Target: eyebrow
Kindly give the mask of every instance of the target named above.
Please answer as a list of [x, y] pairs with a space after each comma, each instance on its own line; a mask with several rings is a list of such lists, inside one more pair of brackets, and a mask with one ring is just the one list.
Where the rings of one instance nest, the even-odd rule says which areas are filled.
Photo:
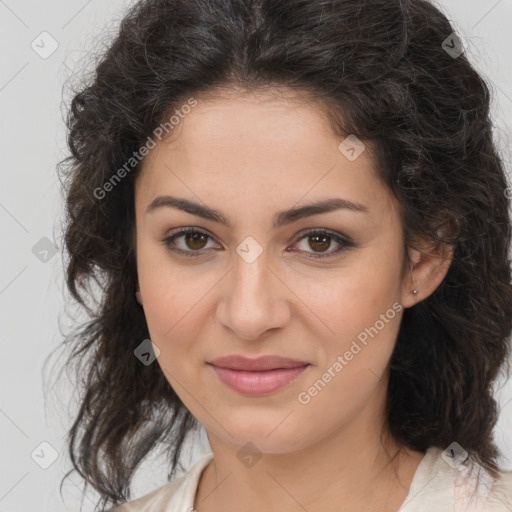
[[[320, 200], [306, 205], [277, 212], [274, 216], [273, 223], [274, 228], [290, 224], [304, 218], [314, 215], [326, 213], [342, 209], [365, 213], [369, 213], [369, 209], [364, 205], [340, 198], [329, 198], [331, 199]], [[146, 210], [147, 214], [163, 207], [172, 207], [203, 218], [209, 220], [220, 223], [231, 229], [231, 223], [227, 217], [221, 212], [205, 205], [201, 204], [182, 198], [167, 195], [156, 197], [149, 205]]]

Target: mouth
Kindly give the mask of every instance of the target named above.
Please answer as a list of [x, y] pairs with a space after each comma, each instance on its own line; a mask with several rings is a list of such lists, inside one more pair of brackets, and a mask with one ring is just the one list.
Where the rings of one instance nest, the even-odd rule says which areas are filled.
[[271, 393], [298, 379], [301, 374], [311, 365], [307, 362], [274, 356], [265, 356], [255, 359], [251, 359], [241, 356], [230, 356], [216, 359], [208, 363], [222, 382], [233, 390], [245, 395], [263, 395]]
[[238, 355], [233, 355], [215, 359], [208, 363], [220, 368], [242, 371], [265, 371], [283, 369], [289, 369], [301, 367], [309, 364], [308, 362], [272, 355], [263, 356], [256, 358], [249, 358]]

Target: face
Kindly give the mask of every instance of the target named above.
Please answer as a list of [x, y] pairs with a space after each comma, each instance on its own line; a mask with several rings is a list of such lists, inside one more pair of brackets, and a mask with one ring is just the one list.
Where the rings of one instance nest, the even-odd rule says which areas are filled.
[[[410, 306], [411, 284], [402, 279], [403, 239], [397, 203], [375, 174], [373, 161], [365, 150], [355, 160], [348, 143], [331, 132], [320, 107], [293, 97], [267, 93], [237, 94], [201, 100], [174, 128], [171, 138], [158, 143], [146, 157], [135, 188], [137, 266], [141, 300], [152, 340], [160, 352], [157, 361], [173, 389], [210, 435], [236, 448], [251, 442], [265, 453], [283, 453], [305, 447], [357, 423], [361, 417], [382, 419], [387, 383], [386, 368], [394, 346], [403, 309]], [[218, 359], [236, 355], [253, 360], [265, 355], [286, 358], [263, 360], [260, 367], [248, 361]], [[308, 205], [331, 200], [333, 208], [302, 209]]]

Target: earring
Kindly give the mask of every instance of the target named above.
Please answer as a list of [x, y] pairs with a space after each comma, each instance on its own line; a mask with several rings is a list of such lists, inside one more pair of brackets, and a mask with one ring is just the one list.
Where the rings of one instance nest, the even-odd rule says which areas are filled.
[[416, 289], [414, 289], [413, 292], [413, 294], [416, 294], [414, 295], [418, 294], [418, 290]]

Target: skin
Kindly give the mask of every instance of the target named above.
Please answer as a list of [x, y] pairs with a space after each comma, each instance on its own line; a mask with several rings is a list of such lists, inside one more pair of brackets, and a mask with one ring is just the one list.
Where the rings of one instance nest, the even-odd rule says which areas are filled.
[[[283, 89], [248, 93], [233, 89], [215, 97], [197, 97], [198, 103], [169, 136], [147, 154], [135, 188], [137, 270], [140, 290], [137, 296], [144, 309], [152, 341], [160, 351], [157, 362], [184, 404], [205, 428], [215, 459], [203, 472], [194, 504], [196, 511], [334, 510], [369, 511], [396, 511], [403, 502], [423, 453], [400, 447], [384, 428], [388, 367], [403, 310], [397, 313], [307, 404], [298, 402], [298, 393], [307, 391], [350, 346], [360, 333], [372, 325], [396, 303], [407, 309], [432, 293], [444, 278], [452, 257], [425, 244], [421, 251], [409, 249], [410, 266], [402, 273], [404, 260], [402, 230], [397, 201], [378, 179], [368, 150], [352, 162], [337, 148], [343, 139], [331, 132], [321, 106]], [[233, 353], [252, 357], [274, 354], [311, 363], [298, 379], [270, 395], [251, 397], [238, 393], [222, 383], [207, 362]], [[271, 227], [274, 213], [318, 200], [338, 197], [365, 205], [367, 213], [342, 209], [308, 217], [278, 228]], [[165, 206], [146, 213], [147, 206], [159, 195], [170, 195], [205, 204], [222, 212], [233, 223], [231, 227]], [[209, 236], [194, 242], [182, 235], [170, 246], [200, 255], [189, 257], [172, 252], [161, 242], [173, 229], [194, 226]], [[334, 254], [339, 245], [332, 237], [323, 246], [304, 234], [304, 230], [324, 228], [350, 238], [356, 245]], [[249, 235], [256, 240], [263, 252], [250, 264], [235, 251]], [[254, 466], [248, 468], [236, 455], [250, 441], [262, 456]], [[334, 256], [316, 260], [307, 257], [329, 252]], [[394, 466], [389, 459], [402, 448]]]

